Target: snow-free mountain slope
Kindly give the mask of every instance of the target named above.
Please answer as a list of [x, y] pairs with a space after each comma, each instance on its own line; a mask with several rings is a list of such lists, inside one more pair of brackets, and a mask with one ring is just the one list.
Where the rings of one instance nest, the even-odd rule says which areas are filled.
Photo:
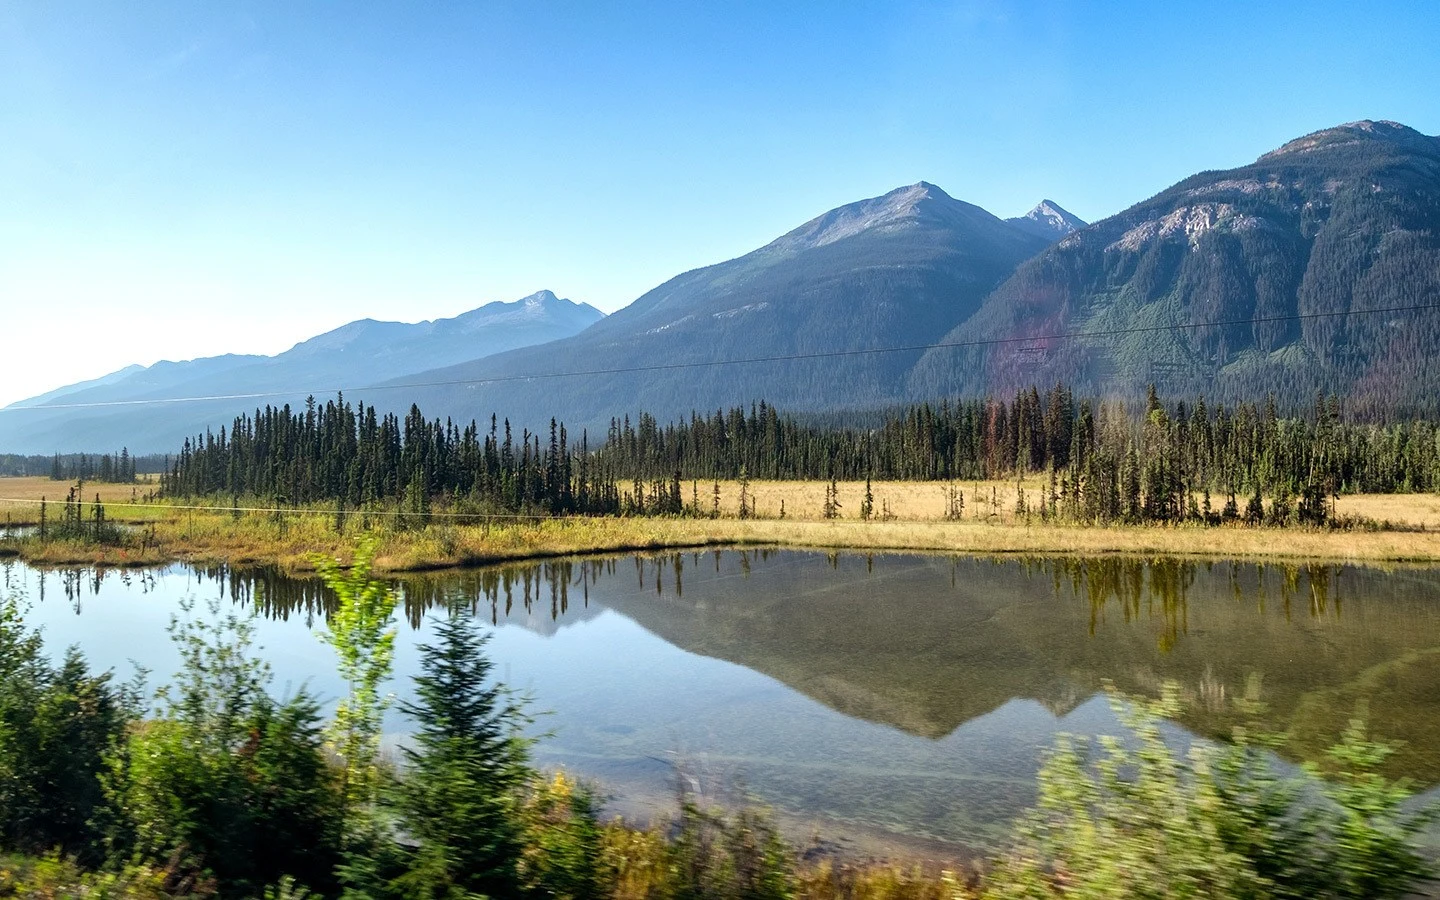
[[334, 390], [372, 385], [380, 381], [572, 335], [604, 317], [591, 306], [560, 299], [547, 289], [515, 302], [494, 302], [452, 318], [412, 323], [359, 320], [307, 340], [273, 357], [233, 355], [134, 367], [88, 383], [54, 391], [18, 405], [110, 403], [182, 397], [224, 397], [282, 391], [286, 394], [212, 402], [129, 406], [118, 409], [61, 409], [8, 414], [0, 423], [0, 446], [9, 452], [47, 452], [69, 450], [106, 450], [125, 445], [138, 452], [173, 450], [184, 437], [210, 428], [217, 431], [240, 413], [270, 402], [299, 404], [311, 393], [324, 400]]
[[[558, 415], [574, 424], [603, 425], [610, 418], [643, 409], [664, 417], [764, 398], [784, 408], [815, 409], [877, 404], [897, 399], [917, 354], [867, 354], [742, 365], [707, 365], [737, 359], [858, 351], [930, 343], [970, 316], [983, 298], [1023, 260], [1040, 251], [1049, 241], [1013, 227], [977, 206], [953, 198], [934, 185], [922, 182], [831, 210], [742, 257], [678, 275], [578, 335], [567, 340], [432, 372], [415, 380], [435, 381], [509, 379], [504, 382], [424, 389], [412, 397], [422, 408], [468, 418], [497, 412], [533, 426]], [[513, 379], [540, 373], [646, 368], [652, 371], [530, 381]]]
[[[1429, 363], [1440, 351], [1440, 313], [1369, 315], [1359, 311], [1432, 304], [1440, 297], [1440, 140], [1395, 123], [1365, 121], [1325, 129], [1290, 142], [1242, 168], [1198, 174], [1129, 209], [1068, 236], [1021, 266], [947, 342], [1036, 340], [930, 352], [911, 375], [911, 396], [1004, 392], [1033, 383], [1072, 382], [1081, 393], [1136, 395], [1151, 381], [1170, 393], [1200, 391], [1215, 399], [1262, 399], [1272, 392], [1288, 404], [1306, 404], [1322, 389], [1392, 409], [1434, 404], [1440, 388], [1440, 366]], [[1055, 341], [1042, 336], [1073, 332], [1109, 332], [1170, 325], [1185, 329]]]

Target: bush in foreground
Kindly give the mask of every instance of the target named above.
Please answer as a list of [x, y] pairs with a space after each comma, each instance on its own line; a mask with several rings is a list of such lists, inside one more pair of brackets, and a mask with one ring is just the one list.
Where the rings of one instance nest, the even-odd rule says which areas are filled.
[[417, 732], [397, 771], [381, 764], [376, 749], [389, 665], [391, 593], [363, 568], [325, 574], [358, 614], [333, 618], [330, 644], [351, 654], [349, 712], [327, 747], [316, 703], [303, 694], [282, 701], [269, 695], [269, 672], [252, 654], [253, 623], [234, 617], [184, 615], [171, 627], [184, 665], [143, 713], [134, 690], [114, 688], [73, 653], [54, 667], [12, 600], [0, 601], [0, 854], [0, 897], [421, 898], [680, 900], [960, 900], [964, 898], [1386, 898], [1410, 894], [1430, 874], [1415, 842], [1429, 815], [1409, 811], [1410, 787], [1378, 774], [1389, 751], [1354, 722], [1322, 767], [1283, 777], [1268, 742], [1242, 730], [1224, 747], [1198, 743], [1182, 755], [1166, 743], [1160, 722], [1179, 713], [1178, 690], [1167, 686], [1159, 702], [1119, 704], [1128, 735], [1090, 746], [1062, 738], [1042, 769], [1037, 807], [1018, 825], [1012, 843], [981, 873], [966, 875], [804, 861], [762, 813], [712, 811], [683, 796], [673, 821], [649, 832], [599, 820], [597, 796], [567, 777], [541, 775], [530, 760], [523, 705], [493, 681], [480, 626], [462, 616], [443, 621], [423, 655], [415, 702], [406, 707]]

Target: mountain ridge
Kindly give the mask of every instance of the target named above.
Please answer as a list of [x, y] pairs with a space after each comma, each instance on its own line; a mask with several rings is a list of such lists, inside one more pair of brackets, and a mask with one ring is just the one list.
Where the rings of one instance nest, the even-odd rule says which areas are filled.
[[148, 400], [287, 392], [273, 402], [302, 402], [306, 395], [370, 385], [387, 378], [406, 377], [440, 365], [548, 341], [575, 333], [605, 316], [592, 306], [560, 298], [545, 289], [515, 301], [495, 301], [456, 316], [411, 323], [361, 319], [309, 338], [274, 356], [227, 355], [180, 361], [163, 360], [147, 367], [135, 367], [12, 404], [15, 409], [28, 409], [1, 422], [5, 447], [43, 453], [74, 449], [104, 450], [126, 445], [136, 452], [163, 452], [188, 435], [228, 425], [235, 415], [254, 409], [249, 401], [156, 406], [139, 405], [125, 409], [45, 410], [49, 404], [117, 404]]
[[[292, 346], [290, 356], [365, 356], [365, 379], [346, 379], [347, 395], [399, 412], [417, 403], [428, 414], [468, 419], [499, 413], [531, 427], [562, 417], [577, 431], [641, 409], [663, 419], [762, 399], [790, 412], [825, 412], [991, 393], [1065, 380], [1079, 395], [1135, 396], [1152, 382], [1170, 394], [1198, 392], [1225, 402], [1273, 393], [1297, 402], [1322, 390], [1405, 409], [1440, 398], [1440, 368], [1425, 363], [1440, 347], [1440, 317], [1399, 320], [1356, 314], [1440, 296], [1440, 139], [1394, 122], [1364, 120], [1310, 132], [1233, 169], [1201, 171], [1112, 216], [1087, 224], [1047, 197], [1024, 216], [1003, 220], [924, 180], [828, 210], [748, 253], [671, 277], [608, 317], [588, 307], [591, 320], [550, 342], [538, 338], [476, 356], [428, 356], [425, 369], [396, 373], [397, 330], [462, 332], [495, 303], [452, 319], [412, 324], [359, 320]], [[104, 378], [51, 392], [75, 400], [112, 396], [144, 374], [149, 397], [161, 397], [187, 363], [168, 363], [106, 383]], [[273, 361], [224, 358], [212, 380], [184, 380], [197, 393], [233, 383], [239, 370], [258, 377]], [[530, 312], [566, 301], [543, 291], [492, 312], [524, 323]], [[562, 383], [536, 376], [568, 371], [600, 372]], [[183, 434], [227, 423], [196, 414]], [[1045, 338], [1074, 330], [1109, 335], [1076, 341]], [[928, 352], [872, 352], [895, 346], [933, 347]], [[55, 428], [48, 440], [87, 432]]]
[[[1083, 393], [1136, 396], [1152, 381], [1170, 393], [1202, 392], [1214, 400], [1254, 399], [1273, 393], [1299, 403], [1321, 390], [1351, 397], [1380, 409], [1432, 408], [1439, 372], [1429, 372], [1422, 362], [1440, 347], [1440, 317], [1412, 317], [1403, 324], [1356, 311], [1416, 305], [1440, 292], [1440, 139], [1391, 123], [1360, 122], [1314, 131], [1237, 168], [1196, 173], [1150, 198], [1067, 236], [1023, 265], [993, 292], [972, 318], [946, 335], [946, 343], [986, 344], [966, 349], [930, 352], [910, 376], [911, 396], [1008, 392], [1024, 385], [1064, 380]], [[1042, 338], [1062, 331], [1106, 332], [1167, 324], [1181, 327], [1116, 338], [1058, 341]], [[1205, 323], [1249, 321], [1250, 325], [1210, 326]]]
[[1006, 219], [1007, 223], [1053, 242], [1084, 228], [1089, 224], [1046, 197], [1023, 216]]
[[[411, 398], [421, 406], [468, 418], [497, 412], [537, 426], [537, 410], [579, 426], [603, 427], [610, 417], [641, 407], [661, 417], [762, 398], [782, 406], [892, 401], [911, 361], [901, 356], [853, 356], [841, 384], [822, 363], [799, 361], [717, 369], [713, 365], [738, 358], [797, 356], [816, 348], [843, 351], [928, 343], [970, 314], [987, 292], [1048, 241], [1016, 228], [977, 206], [954, 198], [926, 181], [830, 209], [745, 255], [674, 276], [581, 333], [543, 348], [528, 348], [425, 373], [424, 381], [504, 382], [430, 388]], [[617, 372], [567, 383], [563, 393], [526, 377], [557, 370], [556, 359], [604, 360], [604, 366], [571, 365], [563, 368], [639, 369], [680, 364], [699, 378]]]

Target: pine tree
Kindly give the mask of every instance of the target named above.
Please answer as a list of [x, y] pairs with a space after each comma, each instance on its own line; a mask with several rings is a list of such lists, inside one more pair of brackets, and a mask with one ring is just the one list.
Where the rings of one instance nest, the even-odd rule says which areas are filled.
[[1253, 527], [1259, 525], [1264, 521], [1265, 513], [1260, 486], [1257, 480], [1254, 492], [1247, 504], [1244, 517], [1245, 522]]
[[483, 652], [486, 640], [470, 618], [454, 615], [436, 626], [436, 642], [421, 648], [421, 674], [415, 678], [416, 700], [401, 706], [417, 723], [412, 746], [404, 749], [407, 767], [399, 788], [402, 829], [416, 845], [408, 872], [399, 880], [405, 896], [442, 897], [466, 896], [517, 897], [524, 893], [520, 865], [524, 842], [521, 819], [517, 813], [518, 791], [530, 776], [527, 742], [518, 734], [524, 713], [502, 688], [489, 682], [493, 664]]

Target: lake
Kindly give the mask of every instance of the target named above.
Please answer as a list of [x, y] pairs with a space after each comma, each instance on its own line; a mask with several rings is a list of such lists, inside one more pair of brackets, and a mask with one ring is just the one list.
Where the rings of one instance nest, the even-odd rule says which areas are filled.
[[[642, 819], [671, 807], [677, 778], [709, 799], [758, 799], [794, 835], [817, 833], [851, 852], [956, 855], [994, 842], [1034, 796], [1034, 777], [1043, 753], [1060, 733], [1117, 733], [1110, 694], [1154, 695], [1167, 680], [1180, 684], [1185, 710], [1169, 730], [1178, 739], [1223, 737], [1241, 720], [1233, 700], [1256, 691], [1265, 704], [1261, 723], [1290, 737], [1281, 754], [1292, 762], [1317, 758], [1360, 709], [1378, 736], [1404, 742], [1390, 767], [1428, 789], [1440, 783], [1440, 569], [1122, 559], [987, 559], [922, 555], [726, 550], [567, 560], [395, 579], [401, 599], [394, 693], [405, 698], [428, 624], [455, 607], [488, 623], [497, 676], [530, 696], [537, 719], [537, 761], [597, 780], [617, 812]], [[137, 662], [160, 684], [178, 665], [165, 626], [184, 598], [257, 615], [259, 636], [279, 694], [305, 687], [328, 702], [341, 693], [330, 650], [317, 639], [329, 599], [317, 582], [263, 571], [177, 566], [151, 571], [40, 571], [12, 562], [2, 567], [5, 589], [23, 593], [52, 653], [76, 643], [94, 664], [128, 678]], [[386, 722], [391, 741], [404, 740], [407, 723], [393, 710]]]

